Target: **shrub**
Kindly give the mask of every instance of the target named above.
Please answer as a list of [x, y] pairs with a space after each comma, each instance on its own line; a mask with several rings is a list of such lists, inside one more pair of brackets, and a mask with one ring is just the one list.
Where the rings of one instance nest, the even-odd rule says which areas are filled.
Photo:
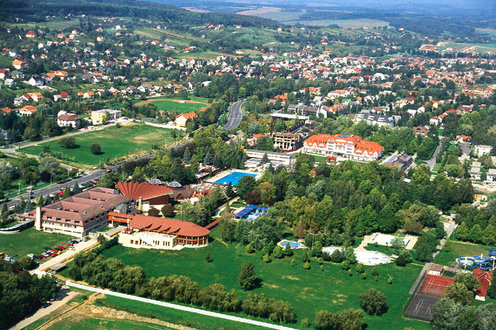
[[307, 261], [303, 264], [303, 268], [307, 270], [309, 270], [311, 268], [310, 263], [311, 262]]
[[102, 154], [101, 146], [99, 144], [95, 143], [90, 146], [90, 152], [93, 154], [98, 155]]
[[381, 315], [387, 311], [387, 307], [386, 296], [378, 290], [372, 288], [363, 294], [359, 296], [361, 307], [370, 315]]

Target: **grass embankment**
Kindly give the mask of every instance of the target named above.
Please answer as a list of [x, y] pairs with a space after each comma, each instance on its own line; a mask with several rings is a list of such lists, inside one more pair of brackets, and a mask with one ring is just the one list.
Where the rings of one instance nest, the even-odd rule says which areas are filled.
[[456, 263], [456, 259], [462, 257], [472, 257], [475, 255], [479, 255], [483, 254], [487, 258], [489, 255], [489, 250], [496, 248], [496, 246], [487, 246], [468, 242], [454, 241], [450, 240], [444, 248], [436, 257], [434, 261], [435, 263], [443, 265], [450, 265]]
[[[151, 149], [153, 145], [159, 144], [162, 145], [173, 141], [171, 134], [171, 130], [149, 126], [141, 124], [135, 124], [121, 127], [112, 126], [98, 131], [90, 132], [75, 136], [77, 148], [68, 149], [61, 146], [58, 140], [39, 144], [21, 149], [22, 152], [29, 154], [38, 155], [43, 152], [43, 146], [48, 145], [52, 153], [58, 152], [64, 155], [62, 161], [83, 165], [96, 165], [100, 163], [104, 163], [107, 159], [113, 160], [117, 158], [145, 151]], [[102, 154], [96, 155], [90, 152], [90, 146], [95, 143], [101, 145]]]
[[35, 254], [39, 254], [45, 251], [42, 247], [48, 247], [53, 248], [56, 246], [63, 245], [72, 238], [71, 236], [55, 233], [49, 233], [35, 230], [34, 228], [29, 228], [16, 234], [0, 234], [0, 251], [9, 255], [14, 255], [16, 254], [21, 257], [31, 253]]
[[136, 100], [133, 102], [135, 106], [141, 106], [147, 103], [151, 103], [157, 106], [157, 110], [170, 111], [177, 111], [181, 113], [194, 112], [199, 110], [208, 107], [208, 103], [198, 101], [188, 100], [183, 100], [163, 99], [157, 98], [159, 99], [151, 99], [143, 101], [139, 100]]

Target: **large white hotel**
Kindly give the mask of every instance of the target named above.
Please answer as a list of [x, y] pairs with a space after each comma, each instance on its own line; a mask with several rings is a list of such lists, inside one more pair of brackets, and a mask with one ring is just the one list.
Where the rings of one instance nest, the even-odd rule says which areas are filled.
[[328, 156], [334, 156], [356, 161], [367, 162], [377, 160], [382, 156], [384, 149], [380, 144], [372, 141], [366, 141], [357, 136], [351, 136], [323, 134], [317, 134], [310, 137], [304, 141], [303, 152], [310, 154]]

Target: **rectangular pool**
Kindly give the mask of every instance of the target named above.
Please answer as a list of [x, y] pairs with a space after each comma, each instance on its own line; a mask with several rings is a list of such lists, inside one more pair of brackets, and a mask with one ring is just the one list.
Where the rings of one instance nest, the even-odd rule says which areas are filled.
[[255, 177], [258, 175], [251, 173], [235, 171], [224, 177], [214, 182], [218, 184], [222, 184], [226, 185], [231, 184], [234, 186], [236, 186], [241, 178], [244, 176], [250, 176]]

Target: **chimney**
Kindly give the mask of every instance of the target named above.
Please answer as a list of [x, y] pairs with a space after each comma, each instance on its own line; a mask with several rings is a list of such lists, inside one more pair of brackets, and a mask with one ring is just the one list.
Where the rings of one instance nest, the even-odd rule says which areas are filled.
[[40, 231], [42, 230], [41, 219], [41, 208], [42, 207], [38, 206], [36, 208], [35, 219], [35, 221], [34, 225], [35, 229]]

